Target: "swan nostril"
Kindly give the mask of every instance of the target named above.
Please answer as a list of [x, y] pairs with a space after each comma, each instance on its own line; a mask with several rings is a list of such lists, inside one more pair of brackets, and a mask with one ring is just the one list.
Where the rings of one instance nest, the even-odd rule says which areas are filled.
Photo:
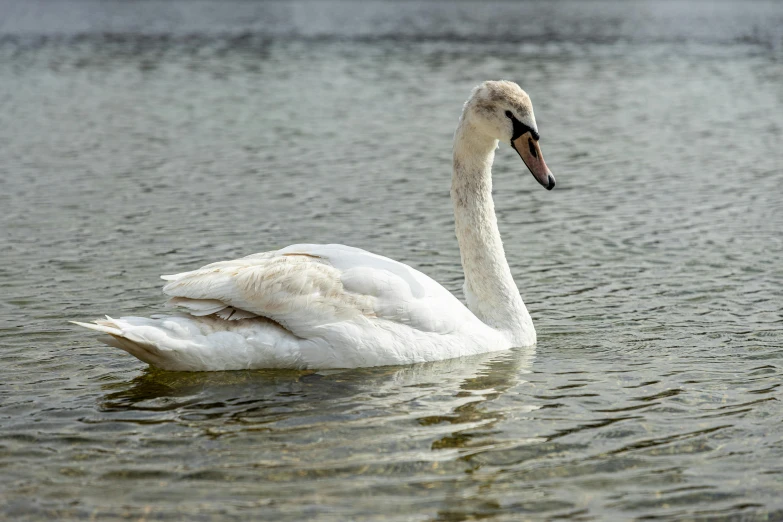
[[549, 175], [548, 176], [548, 181], [547, 190], [552, 190], [555, 186], [555, 178], [551, 174]]
[[538, 158], [538, 155], [533, 142], [532, 138], [529, 138], [528, 142], [529, 148], [529, 150], [531, 154], [534, 158]]

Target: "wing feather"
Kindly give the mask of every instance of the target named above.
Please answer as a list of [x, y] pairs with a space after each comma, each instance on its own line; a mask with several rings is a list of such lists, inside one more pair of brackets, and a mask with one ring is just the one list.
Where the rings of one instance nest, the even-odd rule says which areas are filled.
[[204, 316], [214, 314], [226, 308], [226, 304], [218, 300], [212, 299], [190, 299], [182, 297], [173, 297], [168, 300], [167, 305], [173, 307], [178, 307], [186, 309], [192, 316]]
[[235, 260], [213, 263], [197, 270], [163, 277], [168, 281], [163, 290], [170, 297], [172, 305], [184, 307], [192, 315], [216, 314], [225, 319], [261, 316], [277, 322], [298, 336], [305, 337], [317, 334], [319, 328], [339, 322], [361, 319], [391, 321], [427, 331], [445, 333], [453, 331], [472, 315], [462, 304], [440, 285], [425, 275], [404, 264], [355, 248], [338, 245], [294, 245], [278, 251], [256, 254]]

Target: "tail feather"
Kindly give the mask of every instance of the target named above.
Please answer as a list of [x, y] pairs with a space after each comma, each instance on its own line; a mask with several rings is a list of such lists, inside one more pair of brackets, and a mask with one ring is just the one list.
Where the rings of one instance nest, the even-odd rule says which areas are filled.
[[[157, 319], [137, 317], [108, 318], [90, 323], [72, 321], [72, 323], [105, 334], [98, 339], [110, 346], [124, 350], [142, 361], [166, 370], [186, 371], [229, 370], [276, 367], [285, 368], [296, 368], [302, 366], [297, 348], [301, 340], [279, 325], [262, 317], [220, 319], [215, 314], [201, 317], [183, 315], [161, 316]], [[241, 315], [241, 311], [235, 311], [234, 315]]]
[[153, 344], [139, 339], [133, 340], [120, 335], [109, 335], [99, 337], [98, 340], [110, 346], [121, 349], [134, 356], [143, 362], [166, 369], [166, 361], [161, 357], [159, 348]]
[[156, 365], [161, 365], [160, 349], [153, 343], [141, 338], [123, 329], [120, 325], [121, 322], [116, 321], [107, 315], [105, 320], [97, 320], [93, 323], [87, 323], [76, 321], [69, 321], [70, 323], [107, 334], [98, 338], [102, 342], [110, 346], [122, 349], [146, 363]]
[[121, 336], [123, 332], [118, 328], [116, 324], [108, 320], [101, 320], [94, 323], [87, 323], [75, 321], [69, 321], [70, 323], [101, 332], [106, 333], [113, 335], [117, 335]]

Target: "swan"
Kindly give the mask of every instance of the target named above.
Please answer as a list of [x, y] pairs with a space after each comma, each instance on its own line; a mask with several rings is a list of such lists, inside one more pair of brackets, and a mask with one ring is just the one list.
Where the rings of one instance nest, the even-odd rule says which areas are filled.
[[530, 98], [515, 82], [490, 80], [475, 87], [465, 104], [454, 137], [451, 193], [457, 236], [465, 278], [464, 289], [467, 307], [436, 281], [412, 267], [367, 251], [343, 245], [299, 244], [238, 259], [213, 263], [189, 272], [163, 276], [169, 306], [179, 310], [175, 315], [111, 318], [90, 323], [73, 323], [107, 334], [99, 339], [161, 369], [179, 371], [210, 371], [269, 368], [314, 369], [349, 368], [422, 363], [536, 344], [535, 328], [512, 277], [499, 233], [492, 196], [491, 167], [499, 141], [510, 143], [538, 182], [550, 191], [556, 183], [544, 160], [539, 145], [539, 135]]

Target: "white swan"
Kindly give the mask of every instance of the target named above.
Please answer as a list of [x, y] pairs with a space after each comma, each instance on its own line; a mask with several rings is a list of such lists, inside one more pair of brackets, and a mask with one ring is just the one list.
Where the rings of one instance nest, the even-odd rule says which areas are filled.
[[451, 196], [464, 273], [467, 308], [442, 286], [424, 274], [402, 263], [356, 248], [339, 245], [294, 245], [277, 251], [255, 254], [244, 258], [210, 264], [198, 270], [163, 277], [169, 305], [182, 309], [186, 313], [150, 318], [128, 317], [76, 324], [109, 334], [100, 340], [124, 350], [147, 363], [167, 370], [202, 371], [267, 368], [345, 368], [418, 363], [536, 344], [536, 336], [532, 321], [512, 278], [498, 230], [492, 197], [491, 167], [499, 140], [512, 144], [536, 179], [549, 190], [556, 183], [545, 163], [538, 144], [539, 137], [530, 98], [516, 83], [490, 80], [476, 87], [464, 107], [454, 138]]

